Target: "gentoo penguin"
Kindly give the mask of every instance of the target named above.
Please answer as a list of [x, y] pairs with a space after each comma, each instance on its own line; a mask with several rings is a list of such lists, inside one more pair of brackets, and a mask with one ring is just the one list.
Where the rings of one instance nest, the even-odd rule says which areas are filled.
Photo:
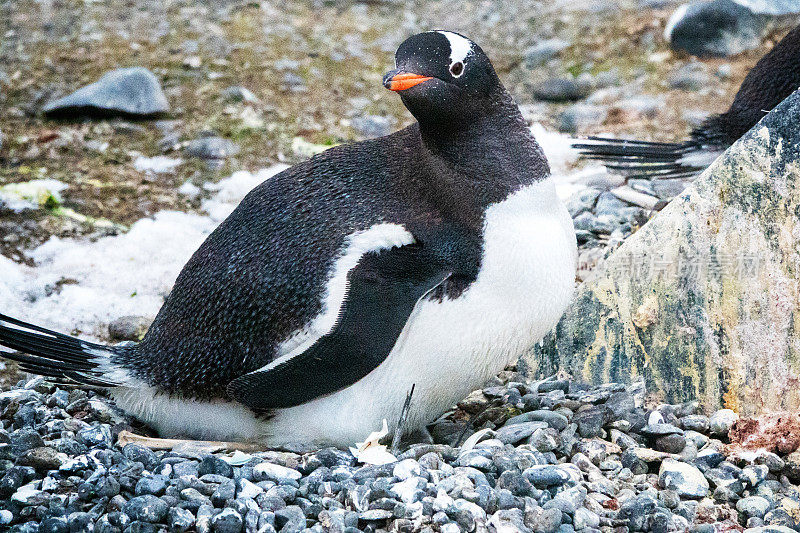
[[671, 178], [690, 177], [702, 171], [780, 102], [800, 87], [800, 25], [789, 32], [772, 50], [762, 57], [746, 76], [726, 113], [711, 116], [692, 132], [688, 140], [676, 143], [665, 143], [594, 137], [572, 145], [585, 157], [603, 162], [606, 167], [630, 177]]
[[397, 93], [418, 122], [383, 138], [336, 147], [280, 173], [255, 188], [197, 250], [181, 272], [143, 341], [131, 346], [105, 346], [77, 339], [0, 315], [0, 344], [22, 353], [5, 354], [28, 371], [50, 377], [108, 388], [118, 407], [155, 428], [161, 435], [224, 440], [256, 440], [272, 447], [349, 445], [380, 428], [384, 419], [395, 425], [409, 390], [415, 387], [404, 430], [423, 427], [517, 358], [555, 325], [571, 298], [576, 268], [576, 240], [571, 219], [557, 196], [544, 155], [481, 47], [464, 37], [444, 30], [410, 36], [396, 51], [396, 67], [383, 78], [385, 87]]

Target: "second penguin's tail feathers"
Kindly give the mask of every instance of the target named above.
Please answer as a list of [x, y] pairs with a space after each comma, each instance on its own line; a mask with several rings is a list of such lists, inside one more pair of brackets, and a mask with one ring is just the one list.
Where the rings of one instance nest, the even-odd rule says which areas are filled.
[[718, 154], [706, 154], [703, 147], [692, 141], [677, 143], [667, 143], [598, 137], [588, 137], [572, 144], [573, 148], [577, 149], [582, 157], [600, 162], [607, 168], [630, 178], [648, 178], [671, 179], [691, 177], [703, 171]]
[[109, 347], [93, 343], [46, 329], [0, 314], [0, 347], [6, 347], [17, 352], [0, 351], [0, 356], [19, 362], [21, 370], [43, 376], [56, 383], [65, 384], [79, 384], [92, 387], [113, 387], [119, 384], [107, 378], [105, 369], [109, 367], [110, 357], [113, 353]]

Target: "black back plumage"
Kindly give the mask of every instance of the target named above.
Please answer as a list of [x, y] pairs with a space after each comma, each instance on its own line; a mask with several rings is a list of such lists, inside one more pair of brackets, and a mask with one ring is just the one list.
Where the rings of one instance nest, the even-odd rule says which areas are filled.
[[693, 130], [688, 141], [667, 143], [596, 137], [588, 137], [589, 141], [572, 144], [585, 158], [600, 161], [608, 168], [630, 177], [642, 177], [679, 178], [692, 176], [705, 169], [703, 164], [693, 163], [688, 155], [706, 150], [717, 151], [726, 149], [742, 136], [779, 103], [800, 86], [800, 26], [797, 26], [756, 63], [744, 79], [729, 109], [724, 113], [711, 116]]

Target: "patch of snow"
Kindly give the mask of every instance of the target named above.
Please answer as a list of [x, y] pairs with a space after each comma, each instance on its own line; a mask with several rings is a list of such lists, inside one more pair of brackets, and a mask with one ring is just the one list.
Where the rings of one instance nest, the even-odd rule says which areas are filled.
[[546, 130], [540, 123], [535, 123], [531, 128], [532, 133], [537, 142], [542, 148], [548, 160], [552, 174], [557, 175], [565, 173], [578, 158], [578, 152], [571, 145], [576, 140], [567, 135], [558, 132]]
[[25, 182], [7, 184], [0, 187], [0, 201], [6, 208], [15, 212], [19, 212], [28, 209], [35, 209], [46, 204], [50, 198], [54, 199], [56, 203], [60, 203], [62, 200], [60, 193], [68, 187], [66, 183], [53, 179], [36, 179]]
[[189, 181], [187, 181], [178, 188], [179, 193], [190, 198], [194, 198], [198, 197], [201, 193], [201, 189]]
[[575, 169], [574, 165], [578, 161], [579, 152], [571, 146], [577, 139], [565, 134], [548, 130], [539, 123], [534, 123], [531, 128], [531, 132], [545, 153], [551, 170], [551, 178], [554, 182], [557, 194], [561, 200], [565, 201], [578, 194], [589, 186], [593, 185], [592, 181], [602, 180], [610, 176], [604, 166], [593, 166], [582, 169]]
[[91, 337], [105, 337], [107, 324], [112, 320], [127, 315], [155, 316], [181, 268], [213, 229], [230, 213], [249, 190], [284, 169], [286, 165], [277, 165], [255, 173], [239, 172], [211, 187], [215, 194], [201, 205], [206, 214], [163, 211], [134, 223], [127, 233], [101, 238], [94, 242], [78, 239], [52, 238], [27, 254], [35, 263], [35, 267], [18, 264], [0, 255], [0, 307], [3, 313], [41, 326], [68, 333], [78, 330]]
[[155, 174], [168, 173], [173, 171], [178, 166], [183, 163], [183, 160], [179, 158], [172, 158], [165, 156], [148, 157], [140, 156], [133, 162], [134, 167], [137, 171]]

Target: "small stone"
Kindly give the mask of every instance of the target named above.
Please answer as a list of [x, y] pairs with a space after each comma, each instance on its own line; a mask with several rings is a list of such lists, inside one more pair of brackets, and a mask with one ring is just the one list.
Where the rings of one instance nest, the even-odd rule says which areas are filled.
[[[710, 426], [710, 422], [709, 418], [703, 415], [692, 415], [681, 418], [680, 421], [681, 427], [685, 430], [694, 431], [700, 433], [704, 433], [708, 431]], [[674, 180], [658, 180], [663, 182], [670, 181], [676, 181]]]
[[12, 455], [17, 456], [21, 455], [22, 453], [34, 448], [44, 447], [44, 442], [40, 434], [33, 429], [25, 428], [15, 431], [11, 434], [9, 450]]
[[256, 104], [260, 102], [256, 95], [246, 88], [242, 86], [232, 86], [223, 90], [221, 94], [223, 98], [230, 101]]
[[723, 409], [714, 413], [710, 418], [710, 432], [712, 436], [725, 437], [727, 438], [730, 430], [739, 419], [739, 415], [729, 409]]
[[679, 434], [683, 434], [683, 431], [675, 426], [665, 423], [659, 423], [655, 424], [648, 424], [639, 431], [643, 434], [654, 437], [658, 437], [666, 435]]
[[215, 532], [224, 533], [240, 533], [243, 526], [243, 519], [240, 513], [231, 508], [226, 508], [211, 518], [211, 526]]
[[27, 451], [22, 454], [18, 460], [18, 464], [30, 466], [37, 470], [42, 471], [58, 469], [67, 457], [63, 454], [58, 453], [54, 448], [48, 447], [39, 447]]
[[523, 474], [532, 484], [538, 488], [544, 488], [562, 485], [570, 481], [570, 475], [558, 466], [552, 465], [542, 465], [540, 466], [533, 466], [525, 470]]
[[679, 454], [686, 448], [686, 439], [683, 435], [677, 434], [669, 434], [656, 439], [654, 446], [656, 450], [673, 454]]
[[524, 63], [527, 68], [532, 69], [541, 66], [546, 63], [551, 59], [555, 57], [562, 51], [569, 46], [569, 42], [559, 39], [549, 39], [538, 42], [524, 51]]
[[11, 497], [11, 501], [26, 506], [32, 506], [44, 504], [49, 498], [49, 494], [43, 491], [36, 489], [33, 483], [21, 487], [14, 492]]
[[187, 531], [193, 527], [195, 523], [195, 517], [189, 510], [177, 507], [169, 508], [167, 524], [168, 522], [171, 531], [182, 532]]
[[497, 430], [496, 434], [496, 438], [505, 444], [515, 444], [529, 437], [538, 429], [542, 429], [547, 427], [547, 424], [543, 422], [522, 422], [524, 423], [506, 425]]
[[575, 511], [573, 519], [573, 526], [575, 530], [581, 530], [585, 528], [597, 528], [600, 524], [600, 517], [595, 513], [589, 510], [584, 507], [580, 507]]
[[499, 510], [489, 518], [488, 523], [491, 529], [500, 533], [530, 533], [531, 530], [525, 525], [523, 511], [517, 508], [503, 509]]
[[659, 474], [659, 484], [662, 488], [675, 490], [681, 496], [691, 498], [702, 498], [708, 495], [709, 489], [709, 485], [708, 481], [705, 477], [695, 466], [671, 459], [667, 459], [662, 462]]
[[233, 467], [229, 464], [218, 457], [214, 455], [204, 455], [197, 467], [197, 473], [199, 477], [208, 474], [214, 474], [223, 476], [229, 478], [233, 476]]
[[238, 145], [227, 139], [217, 136], [206, 136], [190, 141], [185, 151], [188, 156], [195, 157], [207, 160], [223, 160], [238, 154], [240, 149]]
[[605, 423], [607, 410], [604, 406], [592, 406], [577, 413], [573, 420], [578, 425], [578, 433], [585, 438], [594, 438], [601, 434], [603, 424]]
[[277, 530], [294, 531], [299, 531], [306, 527], [306, 518], [301, 508], [295, 505], [291, 505], [279, 510], [275, 511], [275, 526]]
[[134, 315], [128, 315], [116, 319], [111, 322], [108, 327], [110, 337], [115, 340], [122, 341], [132, 341], [137, 342], [142, 339], [150, 326], [152, 319], [146, 317]]
[[535, 533], [555, 533], [561, 525], [562, 519], [562, 514], [560, 510], [552, 508], [542, 511], [534, 520], [533, 529]]
[[542, 410], [535, 410], [513, 417], [506, 422], [506, 426], [516, 425], [525, 422], [533, 422], [535, 421], [544, 422], [558, 431], [563, 431], [569, 423], [567, 418], [563, 415], [554, 411]]
[[770, 508], [770, 503], [767, 499], [760, 496], [750, 496], [739, 500], [736, 504], [736, 509], [740, 512], [745, 514], [749, 517], [754, 517], [763, 518], [764, 516]]
[[169, 111], [169, 105], [157, 79], [149, 70], [139, 67], [118, 69], [107, 73], [96, 82], [86, 86], [63, 98], [50, 102], [43, 107], [44, 114], [52, 118], [72, 118], [80, 116], [117, 116], [150, 117]]
[[262, 481], [266, 480], [273, 481], [279, 484], [285, 484], [285, 483], [299, 480], [302, 476], [302, 474], [296, 470], [272, 463], [266, 462], [257, 464], [253, 468], [253, 473], [257, 481]]
[[672, 48], [685, 51], [695, 56], [730, 56], [760, 46], [763, 22], [747, 8], [732, 0], [714, 0], [710, 2], [694, 2], [680, 7], [671, 15], [664, 33]]
[[589, 90], [573, 79], [565, 78], [553, 78], [537, 84], [533, 87], [533, 94], [536, 99], [545, 101], [556, 102], [564, 102], [580, 100], [588, 96]]
[[4, 510], [0, 510], [0, 525], [8, 525], [12, 522], [14, 517], [12, 512], [8, 510], [2, 509]]
[[124, 505], [123, 510], [125, 513], [135, 520], [141, 520], [147, 522], [161, 522], [166, 516], [168, 511], [168, 507], [166, 503], [158, 497], [151, 495], [143, 495], [132, 498]]
[[159, 463], [158, 457], [156, 455], [153, 451], [145, 447], [135, 444], [128, 444], [123, 449], [123, 454], [127, 460], [143, 463], [144, 468], [151, 471], [155, 469]]
[[390, 134], [394, 127], [394, 122], [390, 117], [377, 115], [366, 115], [353, 118], [351, 121], [351, 126], [359, 136], [366, 139], [370, 139], [385, 136]]
[[243, 478], [237, 481], [238, 485], [237, 498], [241, 499], [244, 498], [250, 498], [255, 499], [256, 497], [264, 492], [264, 489], [253, 483]]
[[111, 431], [108, 425], [104, 424], [101, 424], [81, 429], [77, 434], [78, 440], [90, 448], [100, 447], [105, 448], [111, 445], [112, 441]]
[[697, 63], [689, 63], [674, 71], [668, 78], [668, 83], [671, 88], [693, 91], [697, 91], [708, 85], [710, 78], [701, 64]]
[[594, 126], [597, 126], [603, 123], [608, 115], [608, 111], [606, 107], [590, 104], [579, 103], [571, 106], [562, 112], [559, 118], [559, 130], [566, 133], [572, 133], [583, 132]]
[[183, 461], [172, 465], [173, 472], [173, 476], [176, 477], [186, 476], [188, 475], [197, 477], [198, 473], [198, 463], [194, 461]]
[[549, 427], [537, 429], [530, 437], [529, 442], [537, 451], [544, 453], [550, 452], [556, 450], [560, 445], [559, 433], [555, 430]]
[[148, 494], [158, 496], [163, 495], [167, 487], [167, 478], [162, 475], [153, 475], [155, 476], [143, 477], [137, 482], [135, 489], [135, 495], [143, 495]]

